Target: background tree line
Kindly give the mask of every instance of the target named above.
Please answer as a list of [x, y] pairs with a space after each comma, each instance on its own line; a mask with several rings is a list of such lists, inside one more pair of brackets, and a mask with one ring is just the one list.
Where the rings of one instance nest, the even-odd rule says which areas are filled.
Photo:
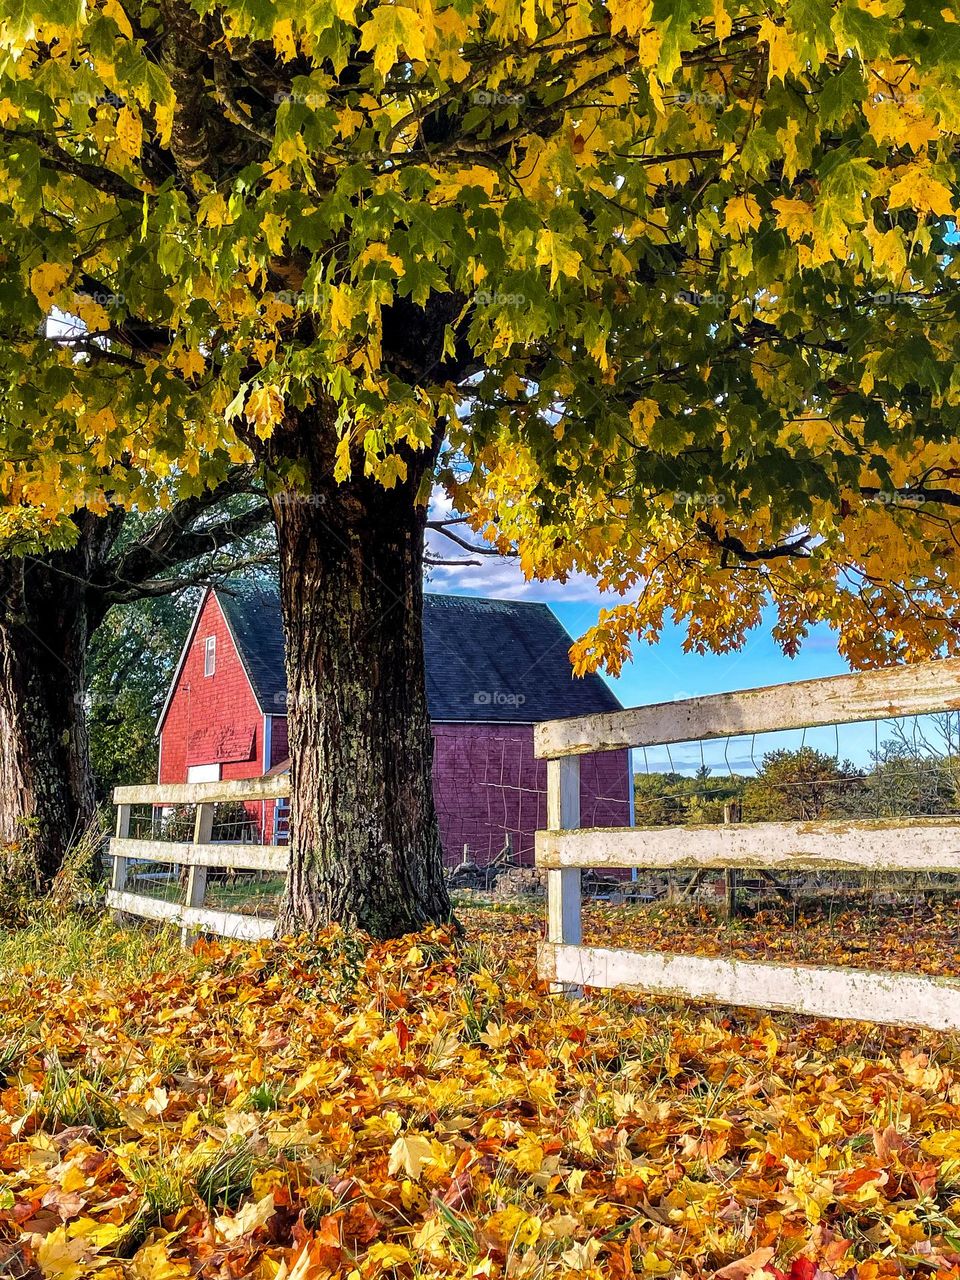
[[740, 820], [746, 822], [946, 815], [960, 811], [960, 754], [946, 717], [938, 717], [940, 743], [901, 725], [870, 754], [870, 763], [865, 767], [807, 746], [796, 749], [778, 749], [764, 754], [755, 775], [714, 774], [704, 765], [691, 776], [676, 771], [636, 773], [634, 783], [636, 823], [641, 826], [723, 823], [725, 806], [734, 800], [740, 804]]

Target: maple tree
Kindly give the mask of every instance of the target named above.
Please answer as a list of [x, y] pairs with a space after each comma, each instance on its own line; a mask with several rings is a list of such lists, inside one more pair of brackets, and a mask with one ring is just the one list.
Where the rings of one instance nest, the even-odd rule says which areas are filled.
[[95, 781], [91, 766], [87, 717], [90, 643], [113, 608], [133, 602], [158, 599], [262, 560], [271, 553], [251, 541], [268, 521], [268, 510], [248, 468], [237, 466], [217, 486], [180, 498], [155, 490], [153, 510], [142, 516], [113, 501], [98, 513], [82, 508], [70, 516], [58, 549], [45, 548], [35, 532], [7, 528], [7, 541], [0, 546], [0, 839], [9, 857], [0, 849], [0, 878], [30, 878], [35, 892], [46, 892], [71, 845], [96, 823]]
[[[637, 598], [607, 612], [574, 652], [579, 666], [621, 663], [633, 634], [655, 638], [669, 610], [687, 622], [692, 646], [737, 645], [773, 601], [775, 637], [792, 652], [814, 620], [829, 620], [853, 664], [957, 649], [957, 267], [951, 247], [960, 110], [956, 12], [924, 0], [776, 0], [761, 14], [736, 0], [574, 2], [570, 0], [337, 0], [311, 7], [263, 0], [22, 0], [3, 17], [0, 74], [0, 366], [4, 392], [0, 476], [9, 519], [61, 522], [79, 504], [95, 509], [105, 471], [128, 502], [143, 494], [136, 472], [217, 479], [231, 461], [252, 456], [270, 476], [289, 663], [294, 834], [284, 925], [315, 927], [331, 917], [389, 935], [447, 914], [433, 802], [419, 622], [425, 501], [435, 476], [493, 545], [517, 548], [527, 574], [561, 577], [578, 568]], [[48, 317], [74, 317], [71, 334]]]

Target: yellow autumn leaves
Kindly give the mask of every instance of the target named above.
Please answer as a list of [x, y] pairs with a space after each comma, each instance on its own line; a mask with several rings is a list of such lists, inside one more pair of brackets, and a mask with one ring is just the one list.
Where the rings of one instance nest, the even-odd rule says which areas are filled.
[[[910, 1274], [918, 1255], [948, 1276], [960, 1262], [950, 1211], [960, 1167], [957, 1047], [943, 1038], [889, 1030], [874, 1038], [855, 1025], [650, 1007], [617, 996], [575, 1004], [551, 998], [533, 976], [542, 911], [465, 909], [469, 953], [440, 931], [356, 952], [334, 931], [307, 945], [220, 946], [203, 943], [181, 958], [160, 939], [150, 946], [106, 925], [90, 941], [90, 966], [64, 979], [65, 947], [28, 969], [0, 967], [0, 1034], [10, 1047], [0, 1094], [0, 1240], [42, 1280], [332, 1280], [531, 1280], [631, 1280], [637, 1275], [810, 1280], [817, 1274], [882, 1280]], [[937, 973], [955, 964], [956, 906], [917, 912], [910, 935], [844, 913], [760, 914], [723, 938], [711, 913], [587, 908], [588, 936], [608, 945], [842, 962]]]

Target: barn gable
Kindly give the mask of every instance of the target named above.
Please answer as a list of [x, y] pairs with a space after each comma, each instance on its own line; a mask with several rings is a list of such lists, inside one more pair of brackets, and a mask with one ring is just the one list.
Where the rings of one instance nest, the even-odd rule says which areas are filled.
[[[209, 589], [199, 602], [156, 729], [160, 739], [160, 777], [162, 781], [188, 780], [191, 770], [208, 769], [218, 777], [245, 776], [261, 771], [266, 722], [218, 594]], [[211, 671], [207, 672], [205, 653], [207, 645], [212, 642]]]

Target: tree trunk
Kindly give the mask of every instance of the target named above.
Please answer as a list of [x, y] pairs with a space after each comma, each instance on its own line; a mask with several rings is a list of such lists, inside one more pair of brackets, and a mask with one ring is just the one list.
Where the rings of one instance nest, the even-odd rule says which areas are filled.
[[427, 709], [422, 640], [422, 579], [426, 508], [416, 502], [420, 477], [433, 458], [411, 465], [408, 479], [389, 491], [362, 475], [340, 485], [333, 481], [330, 433], [297, 425], [299, 457], [309, 469], [309, 492], [282, 492], [274, 498], [288, 671], [288, 707], [291, 756], [291, 864], [279, 922], [284, 932], [312, 931], [334, 921], [385, 939], [451, 918], [431, 778], [433, 744]]
[[0, 843], [21, 848], [21, 854], [0, 850], [0, 870], [7, 876], [23, 877], [33, 882], [24, 886], [40, 894], [49, 887], [72, 843], [89, 827], [95, 815], [94, 786], [90, 767], [84, 704], [84, 659], [89, 631], [85, 585], [73, 579], [82, 550], [26, 559], [15, 557], [0, 560]]

